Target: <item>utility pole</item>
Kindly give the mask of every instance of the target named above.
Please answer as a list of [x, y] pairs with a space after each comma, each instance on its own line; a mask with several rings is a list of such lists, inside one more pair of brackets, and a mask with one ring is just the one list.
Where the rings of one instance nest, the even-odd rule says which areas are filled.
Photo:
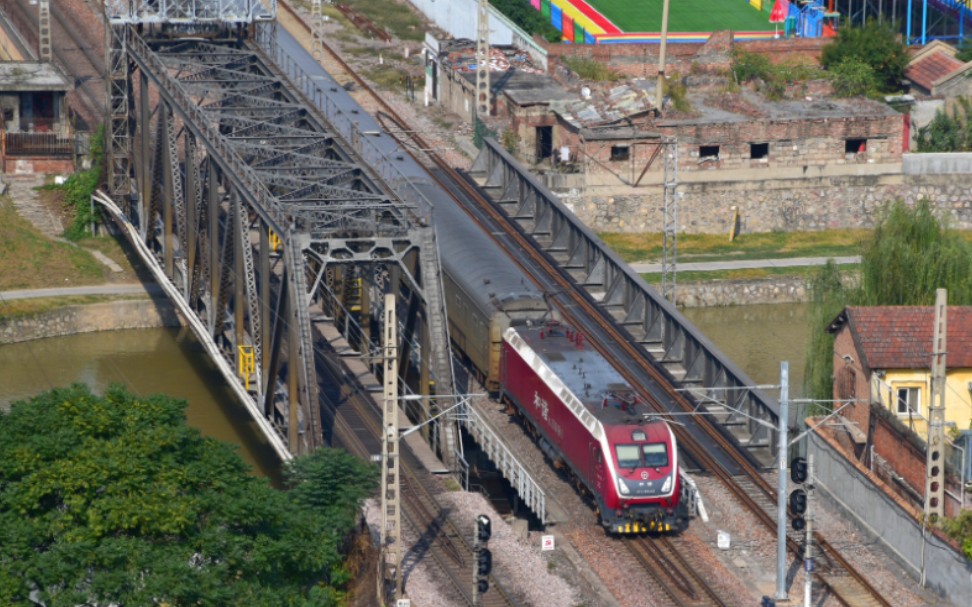
[[665, 81], [666, 51], [668, 24], [670, 0], [664, 0], [663, 5], [662, 25], [659, 55], [659, 60], [658, 73], [656, 87], [656, 108], [657, 114], [661, 114], [663, 102]]
[[788, 440], [788, 361], [781, 361], [780, 404], [778, 438], [778, 496], [777, 529], [777, 563], [775, 600], [788, 600], [788, 594], [786, 588], [786, 555], [787, 520]]
[[813, 536], [812, 534], [813, 520], [812, 515], [813, 509], [812, 505], [814, 490], [814, 477], [813, 454], [808, 452], [807, 459], [808, 467], [807, 498], [806, 521], [805, 562], [804, 607], [812, 607], [811, 597], [812, 595], [812, 576], [814, 569], [814, 563], [812, 551]]
[[41, 62], [52, 62], [52, 57], [51, 33], [50, 24], [50, 13], [49, 0], [40, 0], [39, 5], [39, 58]]
[[932, 351], [931, 380], [931, 396], [929, 405], [924, 515], [932, 522], [945, 515], [944, 504], [944, 449], [946, 356], [947, 314], [947, 290], [937, 288], [936, 293], [934, 334]]
[[676, 191], [678, 184], [677, 168], [678, 164], [678, 149], [677, 138], [673, 137], [663, 139], [662, 144], [668, 148], [664, 155], [664, 210], [662, 274], [662, 296], [674, 304], [676, 300], [676, 268], [677, 246], [677, 204]]
[[394, 600], [398, 600], [402, 595], [400, 511], [399, 442], [398, 407], [398, 358], [396, 296], [390, 292], [384, 297], [383, 356], [383, 377], [384, 393], [382, 426], [384, 430], [382, 441], [381, 503], [382, 521], [380, 543], [381, 554], [380, 563], [383, 569], [379, 577], [379, 596], [384, 598], [386, 575], [394, 584]]
[[311, 5], [311, 24], [312, 46], [312, 54], [315, 60], [320, 61], [323, 57], [323, 10], [322, 6], [323, 0], [312, 0]]
[[482, 117], [489, 117], [491, 104], [490, 73], [489, 16], [489, 5], [488, 0], [479, 0], [477, 12], [477, 59], [476, 82], [476, 122], [480, 121]]

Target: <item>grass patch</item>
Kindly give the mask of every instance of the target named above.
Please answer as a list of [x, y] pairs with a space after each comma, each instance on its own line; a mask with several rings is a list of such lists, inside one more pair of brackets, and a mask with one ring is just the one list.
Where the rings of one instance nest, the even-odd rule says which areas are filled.
[[569, 69], [577, 74], [581, 79], [601, 82], [605, 81], [612, 82], [619, 80], [621, 76], [619, 73], [600, 62], [591, 58], [581, 57], [562, 57], [561, 62]]
[[394, 36], [400, 40], [413, 41], [424, 41], [425, 26], [423, 22], [411, 8], [404, 4], [387, 0], [343, 0], [344, 3], [369, 19], [377, 25], [386, 29]]
[[404, 91], [404, 72], [397, 68], [387, 65], [375, 66], [361, 70], [362, 74], [378, 88], [386, 90], [399, 92]]
[[50, 240], [34, 228], [29, 222], [18, 215], [12, 201], [7, 197], [1, 197], [0, 202], [0, 266], [3, 270], [0, 274], [0, 290], [7, 290], [92, 284], [104, 281], [104, 269], [87, 251], [69, 244]]
[[[717, 30], [752, 31], [774, 31], [774, 26], [768, 22], [769, 13], [772, 8], [772, 2], [764, 2], [765, 11], [760, 11], [743, 2], [728, 2], [724, 0], [684, 0], [670, 3], [669, 22], [669, 32], [709, 32]], [[646, 4], [629, 0], [588, 0], [589, 4], [609, 19], [624, 32], [661, 32], [662, 2]]]
[[[723, 234], [688, 234], [678, 235], [677, 248], [677, 259], [684, 261], [717, 261], [729, 259], [763, 259], [805, 257], [832, 257], [856, 255], [860, 254], [860, 244], [871, 234], [869, 230], [857, 229], [853, 230], [830, 230], [815, 232], [778, 232], [743, 234], [730, 243], [728, 236]], [[619, 233], [601, 233], [600, 237], [626, 262], [636, 262], [660, 259], [662, 255], [663, 234], [657, 233], [641, 234]]]
[[[784, 277], [801, 277], [808, 279], [818, 270], [820, 266], [800, 266], [796, 267], [781, 267], [759, 268], [713, 271], [678, 271], [676, 277], [677, 284], [690, 283], [699, 283], [719, 280], [730, 281], [755, 281], [765, 279]], [[662, 285], [662, 273], [641, 274], [647, 283], [654, 285]], [[840, 265], [841, 270], [849, 270], [859, 268], [859, 264]]]
[[109, 301], [144, 299], [140, 296], [122, 296], [91, 295], [87, 296], [78, 296], [38, 298], [5, 301], [0, 304], [0, 321], [36, 316], [55, 310], [74, 305], [84, 305]]

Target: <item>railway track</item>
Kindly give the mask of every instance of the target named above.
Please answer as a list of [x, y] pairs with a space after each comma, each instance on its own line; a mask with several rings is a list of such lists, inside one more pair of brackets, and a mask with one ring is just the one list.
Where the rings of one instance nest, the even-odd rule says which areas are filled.
[[688, 607], [726, 607], [731, 604], [723, 600], [718, 593], [697, 570], [696, 566], [687, 560], [685, 552], [676, 538], [664, 537], [636, 537], [623, 540], [628, 549], [650, 574], [667, 595], [673, 605]]
[[[562, 308], [567, 321], [600, 338], [594, 340], [603, 355], [619, 363], [619, 369], [632, 386], [643, 386], [646, 376], [664, 391], [666, 397], [685, 412], [696, 411], [695, 405], [674, 388], [665, 372], [641, 350], [610, 314], [553, 259], [540, 248], [514, 218], [508, 215], [479, 188], [462, 176], [433, 151], [425, 151], [418, 156], [408, 148], [410, 155], [425, 166], [434, 165], [436, 169], [434, 177], [445, 190], [462, 194], [455, 198], [488, 234], [503, 234], [505, 249], [520, 251], [527, 261], [515, 260], [541, 287], [559, 295], [558, 303], [570, 302]], [[680, 425], [674, 427], [678, 439], [693, 459], [717, 477], [745, 508], [753, 513], [770, 532], [776, 533], [776, 491], [762, 476], [751, 461], [713, 424], [703, 418], [695, 422], [705, 432], [705, 439], [729, 455], [739, 474], [730, 471], [711, 453], [710, 448]], [[814, 574], [818, 581], [843, 603], [851, 607], [890, 606], [887, 600], [817, 532], [813, 540], [818, 548]], [[391, 105], [380, 96], [325, 42], [320, 62], [366, 111], [380, 117], [383, 123], [396, 127], [421, 150], [432, 150], [431, 146], [402, 119]], [[300, 27], [310, 34], [311, 28], [285, 0], [280, 0], [278, 7]], [[795, 538], [788, 536], [787, 547], [795, 557], [803, 558], [803, 548]], [[603, 343], [616, 344], [616, 352], [604, 350]], [[645, 393], [647, 402], [656, 402], [655, 394]], [[462, 201], [463, 197], [476, 206], [472, 208]]]
[[[437, 570], [453, 588], [457, 599], [471, 606], [473, 551], [470, 539], [472, 530], [460, 530], [449, 518], [427, 487], [432, 482], [422, 478], [427, 473], [403, 442], [400, 454], [402, 521], [418, 539], [409, 555], [421, 554], [423, 558], [431, 558]], [[321, 391], [332, 402], [337, 402], [341, 405], [328, 412], [333, 420], [334, 442], [367, 461], [373, 453], [380, 452], [381, 413], [368, 392], [354, 382], [353, 378], [337, 367], [328, 353], [316, 352], [317, 368]], [[497, 579], [490, 577], [490, 590], [478, 598], [481, 607], [518, 607], [519, 604]], [[408, 570], [410, 557], [403, 554], [402, 571]]]

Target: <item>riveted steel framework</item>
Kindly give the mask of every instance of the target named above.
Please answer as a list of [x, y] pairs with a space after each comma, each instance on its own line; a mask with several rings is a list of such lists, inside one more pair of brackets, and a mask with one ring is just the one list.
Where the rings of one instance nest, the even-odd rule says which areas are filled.
[[[630, 334], [632, 342], [639, 343], [655, 363], [665, 369], [678, 387], [687, 389], [701, 405], [761, 462], [771, 466], [776, 433], [760, 421], [776, 427], [779, 404], [773, 399], [752, 387], [754, 383], [680, 314], [673, 304], [652, 288], [567, 209], [560, 200], [510, 156], [495, 140], [486, 139], [472, 171], [492, 198], [580, 285]], [[666, 189], [674, 190], [674, 184], [666, 178]]]
[[[347, 341], [372, 363], [379, 363], [376, 327], [384, 305], [379, 293], [389, 290], [400, 298], [402, 376], [415, 391], [428, 396], [433, 383], [440, 393], [451, 393], [452, 383], [434, 233], [366, 167], [359, 163], [347, 143], [329, 130], [324, 120], [247, 39], [249, 31], [232, 26], [207, 30], [208, 37], [181, 37], [186, 27], [144, 24], [139, 28], [124, 20], [112, 23], [109, 50], [111, 108], [108, 160], [110, 192], [160, 261], [165, 272], [228, 360], [240, 363], [241, 377], [259, 410], [285, 441], [291, 454], [306, 453], [322, 443], [324, 434], [315, 359], [326, 345], [316, 323], [331, 322], [348, 330]], [[419, 418], [428, 416], [430, 404], [425, 398], [412, 413]], [[447, 458], [453, 449], [442, 447]]]

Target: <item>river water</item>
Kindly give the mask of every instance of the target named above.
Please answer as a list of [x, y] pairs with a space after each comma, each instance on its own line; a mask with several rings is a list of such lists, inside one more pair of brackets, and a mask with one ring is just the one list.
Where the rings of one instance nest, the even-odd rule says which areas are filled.
[[[807, 316], [809, 304], [770, 304], [762, 305], [692, 308], [682, 310], [683, 314], [754, 382], [765, 385], [778, 385], [780, 381], [780, 362], [786, 360], [789, 364], [789, 394], [792, 399], [805, 396], [803, 384], [806, 355], [809, 333]], [[766, 391], [778, 398], [779, 391]]]
[[[279, 461], [247, 413], [236, 401], [220, 375], [190, 332], [177, 329], [150, 329], [92, 333], [0, 346], [0, 407], [52, 388], [83, 381], [99, 393], [112, 383], [122, 383], [138, 395], [165, 393], [188, 401], [187, 416], [189, 424], [206, 435], [238, 445], [242, 456], [257, 473], [280, 482]], [[803, 369], [808, 331], [805, 304], [767, 305], [685, 309], [683, 314], [757, 384], [779, 384], [780, 360], [789, 360], [791, 397], [802, 396]]]
[[0, 346], [0, 406], [7, 407], [11, 402], [29, 397], [55, 387], [67, 386], [76, 382], [86, 383], [99, 394], [111, 383], [122, 383], [136, 395], [166, 394], [187, 400], [187, 422], [204, 434], [239, 446], [242, 457], [252, 466], [255, 473], [269, 478], [276, 483], [280, 482], [279, 460], [246, 411], [237, 402], [220, 374], [210, 362], [191, 332], [178, 329], [147, 329], [90, 333]]

